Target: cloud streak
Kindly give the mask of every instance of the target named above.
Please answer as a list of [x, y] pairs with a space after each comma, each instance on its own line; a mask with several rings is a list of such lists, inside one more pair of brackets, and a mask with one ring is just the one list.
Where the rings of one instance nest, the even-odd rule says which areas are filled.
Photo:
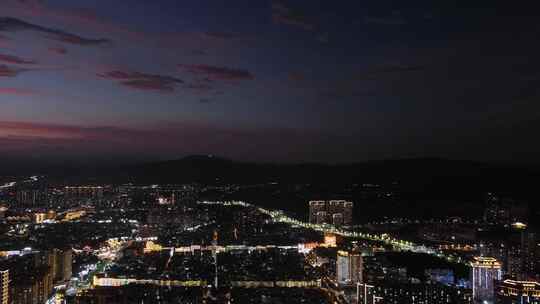
[[52, 47], [48, 48], [49, 51], [59, 55], [64, 55], [68, 53], [66, 52], [68, 52], [66, 48], [62, 47]]
[[29, 89], [19, 88], [0, 88], [0, 95], [7, 95], [26, 96], [32, 96], [40, 94], [37, 91]]
[[97, 39], [87, 38], [65, 31], [46, 27], [26, 22], [17, 18], [5, 17], [0, 17], [0, 32], [34, 31], [41, 34], [45, 37], [49, 39], [66, 43], [87, 46], [91, 46], [108, 44], [112, 41], [103, 38]]
[[106, 79], [110, 79], [116, 81], [121, 85], [127, 87], [139, 90], [149, 91], [170, 92], [175, 91], [177, 85], [184, 83], [184, 81], [176, 77], [153, 74], [151, 74], [129, 71], [114, 70], [98, 74], [98, 77]]
[[36, 64], [37, 62], [33, 60], [29, 60], [21, 58], [16, 56], [4, 54], [0, 54], [0, 62], [3, 62], [11, 64]]
[[272, 9], [272, 19], [275, 24], [280, 24], [297, 27], [307, 31], [312, 31], [315, 29], [315, 25], [309, 21], [305, 15], [298, 11], [292, 9], [288, 7], [282, 3], [277, 1], [273, 1], [271, 5]]
[[118, 33], [130, 38], [137, 40], [141, 40], [145, 35], [144, 33], [127, 29], [120, 25], [102, 18], [92, 9], [66, 9], [55, 6], [51, 6], [47, 5], [46, 1], [36, 0], [1, 0], [6, 2], [13, 9], [17, 10], [19, 16], [23, 16], [36, 17], [40, 19], [47, 18], [52, 18], [70, 26], [74, 25], [92, 29], [97, 32]]
[[181, 70], [185, 71], [194, 75], [205, 77], [210, 80], [227, 80], [231, 81], [246, 80], [253, 80], [254, 78], [253, 74], [247, 70], [217, 66], [208, 65], [200, 64], [179, 64], [178, 66]]
[[14, 77], [18, 75], [23, 72], [27, 71], [27, 69], [25, 69], [17, 68], [5, 65], [0, 65], [0, 77]]

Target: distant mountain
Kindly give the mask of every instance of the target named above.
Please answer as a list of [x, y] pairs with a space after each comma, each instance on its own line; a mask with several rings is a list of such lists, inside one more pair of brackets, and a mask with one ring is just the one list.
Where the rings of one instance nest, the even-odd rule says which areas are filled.
[[[338, 186], [368, 183], [395, 184], [405, 191], [418, 194], [444, 194], [448, 196], [492, 191], [510, 193], [514, 196], [536, 197], [538, 184], [540, 180], [540, 169], [536, 167], [529, 167], [492, 164], [480, 162], [426, 158], [371, 161], [346, 164], [331, 164], [311, 163], [289, 164], [242, 162], [209, 155], [194, 155], [175, 160], [156, 162], [150, 162], [128, 165], [113, 165], [109, 162], [98, 165], [87, 164], [83, 166], [58, 165], [45, 167], [35, 171], [27, 169], [22, 174], [40, 174], [50, 176], [54, 181], [75, 183], [92, 182], [101, 183], [105, 182], [116, 183], [132, 182], [144, 184], [155, 183], [188, 183], [221, 184], [230, 183], [247, 184], [266, 183], [330, 185]], [[14, 169], [5, 176], [22, 171]], [[5, 165], [2, 171], [7, 172]]]
[[218, 157], [197, 155], [175, 160], [131, 166], [115, 172], [112, 176], [116, 178], [125, 179], [143, 183], [184, 183], [188, 182], [211, 183], [267, 183], [271, 182], [290, 183], [338, 184], [361, 183], [399, 183], [414, 191], [452, 191], [459, 192], [471, 190], [496, 191], [529, 194], [536, 192], [537, 185], [540, 180], [540, 171], [537, 167], [526, 168], [469, 161], [449, 160], [434, 158], [387, 160], [335, 165], [314, 163], [294, 164], [286, 164], [239, 162]]
[[309, 178], [308, 171], [316, 168], [319, 170], [326, 168], [326, 165], [312, 164], [289, 165], [283, 164], [240, 162], [214, 156], [199, 155], [195, 155], [180, 159], [161, 162], [148, 163], [131, 167], [126, 171], [127, 175], [132, 177], [137, 180], [160, 182], [191, 182], [212, 183], [219, 182], [242, 183], [250, 183], [293, 180], [299, 177], [298, 181], [305, 178]]

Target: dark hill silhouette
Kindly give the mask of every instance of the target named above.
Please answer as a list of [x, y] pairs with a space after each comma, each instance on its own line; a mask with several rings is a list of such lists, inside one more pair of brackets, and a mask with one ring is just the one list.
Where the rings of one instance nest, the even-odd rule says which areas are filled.
[[[450, 160], [435, 158], [403, 159], [372, 161], [344, 164], [301, 163], [295, 164], [260, 163], [235, 161], [215, 156], [195, 155], [175, 160], [113, 166], [109, 164], [77, 166], [58, 165], [42, 168], [38, 171], [32, 171], [25, 167], [24, 174], [40, 174], [47, 175], [55, 180], [74, 183], [88, 181], [116, 183], [132, 182], [137, 183], [186, 183], [221, 184], [230, 183], [247, 184], [266, 183], [340, 185], [359, 183], [397, 183], [406, 192], [425, 194], [435, 193], [448, 195], [468, 193], [483, 193], [490, 191], [509, 193], [515, 196], [536, 197], [536, 188], [540, 180], [540, 168], [530, 167], [492, 164], [472, 161]], [[9, 174], [15, 174], [15, 169]]]
[[418, 192], [432, 192], [436, 191], [461, 192], [495, 191], [529, 195], [535, 192], [536, 185], [540, 180], [540, 170], [535, 167], [528, 168], [505, 165], [495, 165], [471, 161], [449, 160], [437, 158], [404, 159], [373, 161], [348, 164], [322, 164], [316, 163], [286, 164], [239, 162], [213, 156], [189, 156], [182, 159], [131, 166], [116, 171], [111, 177], [126, 178], [138, 183], [186, 183], [190, 182], [207, 183], [234, 183], [247, 184], [277, 182], [282, 183], [344, 184], [357, 183], [389, 183], [396, 182], [409, 191]]

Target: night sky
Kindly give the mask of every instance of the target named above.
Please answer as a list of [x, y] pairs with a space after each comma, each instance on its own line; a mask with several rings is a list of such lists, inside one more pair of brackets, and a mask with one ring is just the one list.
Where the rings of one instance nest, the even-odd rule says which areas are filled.
[[394, 158], [438, 157], [487, 161], [539, 163], [540, 97], [540, 24], [536, 8], [514, 1], [309, 1], [233, 0], [229, 1], [127, 0], [0, 0], [0, 157], [4, 159], [61, 160], [156, 160], [173, 159], [192, 154], [212, 154], [239, 160], [283, 162], [311, 161], [344, 162]]

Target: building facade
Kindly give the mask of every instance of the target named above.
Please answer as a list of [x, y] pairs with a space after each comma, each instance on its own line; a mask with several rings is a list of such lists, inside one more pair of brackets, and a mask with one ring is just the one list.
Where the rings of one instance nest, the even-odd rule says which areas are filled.
[[494, 292], [495, 282], [502, 279], [501, 263], [497, 259], [489, 257], [475, 257], [471, 265], [471, 279], [473, 291], [473, 298], [475, 302], [485, 304], [490, 303], [494, 303]]
[[310, 223], [317, 224], [331, 224], [337, 226], [348, 225], [352, 225], [353, 206], [354, 206], [352, 202], [343, 200], [331, 200], [327, 201], [321, 200], [314, 201], [309, 201], [309, 219]]
[[525, 281], [505, 280], [496, 283], [496, 304], [540, 304], [540, 283], [533, 281]]
[[0, 270], [0, 304], [8, 304], [9, 302], [9, 287], [10, 283], [9, 272], [8, 268], [3, 270]]
[[374, 294], [382, 299], [382, 303], [387, 304], [445, 304], [449, 303], [458, 304], [468, 304], [472, 303], [472, 296], [469, 291], [469, 290], [451, 287], [441, 284], [403, 283], [397, 282], [378, 282], [374, 284]]
[[351, 285], [363, 282], [362, 274], [363, 270], [363, 261], [362, 257], [359, 253], [355, 252], [351, 253], [344, 251], [338, 251], [336, 263], [336, 279], [339, 285]]

